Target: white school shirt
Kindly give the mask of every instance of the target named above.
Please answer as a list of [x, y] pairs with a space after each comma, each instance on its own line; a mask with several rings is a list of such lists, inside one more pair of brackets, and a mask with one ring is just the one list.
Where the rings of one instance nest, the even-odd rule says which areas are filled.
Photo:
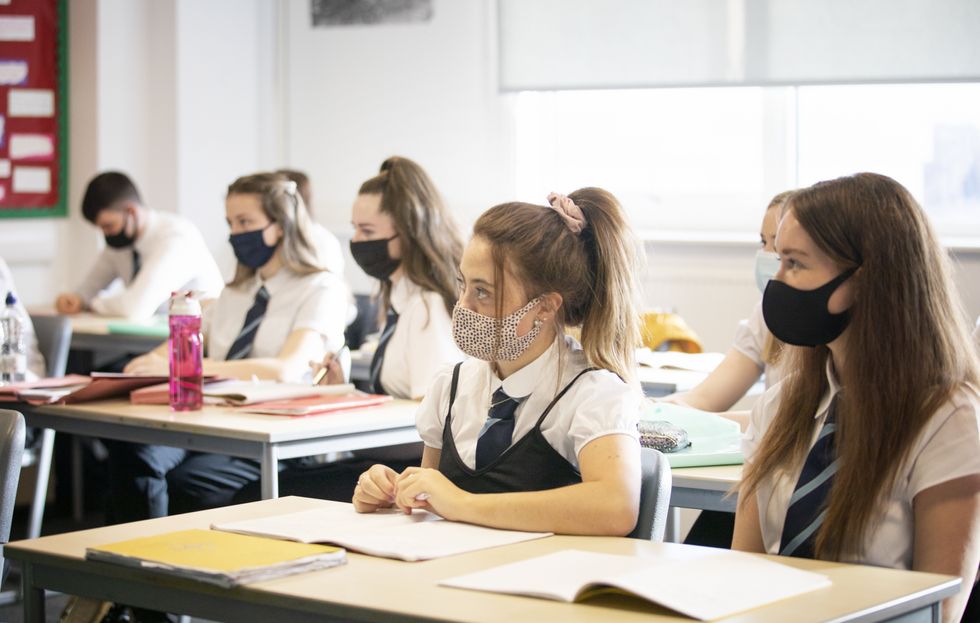
[[[28, 313], [19, 297], [16, 308], [23, 322], [24, 341], [27, 352], [27, 369], [26, 380], [35, 380], [46, 376], [46, 367], [44, 358], [39, 350], [37, 339]], [[16, 294], [16, 288], [12, 274], [6, 262], [0, 256], [0, 307], [4, 307], [7, 293], [12, 291]]]
[[[512, 442], [516, 442], [531, 431], [544, 411], [554, 398], [579, 372], [588, 367], [581, 346], [572, 338], [566, 336], [564, 341], [557, 339], [546, 352], [501, 382], [487, 361], [471, 358], [466, 359], [461, 367], [451, 426], [452, 435], [461, 460], [474, 470], [477, 439], [487, 417], [493, 392], [502, 386], [509, 397], [524, 398], [516, 411]], [[605, 435], [622, 434], [631, 437], [639, 445], [637, 428], [642, 397], [640, 393], [608, 370], [594, 370], [584, 374], [557, 403], [543, 423], [541, 430], [547, 442], [578, 470], [578, 453], [590, 442]], [[442, 435], [449, 402], [453, 365], [438, 374], [417, 412], [417, 429], [426, 446], [442, 450]]]
[[[914, 547], [914, 524], [913, 499], [921, 491], [954, 479], [980, 473], [980, 394], [970, 385], [958, 390], [935, 412], [913, 444], [907, 458], [899, 469], [895, 485], [885, 500], [865, 537], [863, 558], [850, 557], [840, 561], [911, 570]], [[765, 552], [778, 554], [786, 512], [801, 470], [801, 466], [791, 473], [778, 472], [761, 482], [756, 493]], [[743, 437], [742, 450], [748, 460], [753, 455], [778, 409], [782, 383], [768, 390], [752, 411], [750, 425]], [[827, 372], [829, 387], [816, 412], [812, 446], [822, 427], [832, 400], [840, 388], [828, 361]]]
[[399, 315], [395, 330], [387, 344], [381, 370], [381, 383], [387, 393], [395, 397], [413, 399], [423, 397], [439, 371], [449, 364], [463, 360], [465, 356], [455, 344], [452, 331], [452, 320], [444, 305], [443, 298], [438, 293], [426, 290], [404, 276], [393, 283], [390, 296], [391, 306]]
[[776, 384], [783, 376], [778, 365], [771, 365], [762, 360], [766, 343], [771, 334], [766, 326], [762, 311], [762, 304], [760, 300], [755, 306], [749, 317], [741, 321], [736, 331], [733, 348], [753, 361], [764, 375], [764, 382], [767, 389]]
[[[323, 337], [323, 353], [336, 352], [344, 345], [344, 332], [349, 293], [344, 282], [327, 271], [301, 276], [283, 266], [269, 280], [264, 280], [257, 274], [239, 287], [226, 286], [219, 297], [205, 312], [202, 321], [202, 330], [207, 340], [207, 356], [214, 360], [224, 360], [243, 326], [247, 312], [253, 306], [257, 292], [264, 285], [269, 295], [265, 316], [259, 325], [249, 358], [278, 357], [289, 335], [297, 330], [306, 329], [314, 331]], [[303, 379], [287, 379], [298, 383]]]
[[[165, 312], [171, 292], [179, 290], [198, 290], [205, 293], [205, 298], [217, 297], [224, 285], [221, 274], [198, 229], [187, 219], [175, 214], [144, 209], [145, 229], [132, 246], [120, 249], [106, 246], [77, 291], [85, 305], [98, 314], [134, 318], [147, 318], [159, 311]], [[133, 247], [139, 252], [141, 267], [139, 273], [133, 278]], [[118, 279], [126, 286], [118, 291], [103, 292]]]
[[310, 233], [317, 255], [324, 267], [334, 274], [340, 277], [344, 276], [344, 266], [345, 262], [343, 252], [339, 241], [336, 236], [325, 227], [319, 223], [311, 221]]

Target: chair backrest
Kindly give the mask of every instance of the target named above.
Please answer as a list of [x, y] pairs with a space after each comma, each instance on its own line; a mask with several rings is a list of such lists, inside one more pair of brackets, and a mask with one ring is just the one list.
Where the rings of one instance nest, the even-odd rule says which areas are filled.
[[21, 470], [21, 463], [25, 440], [25, 425], [23, 416], [19, 412], [8, 410], [0, 410], [0, 578], [3, 578], [4, 562], [2, 556], [2, 546], [9, 541], [12, 520], [18, 483]]
[[38, 342], [38, 347], [46, 362], [46, 376], [51, 377], [60, 377], [65, 375], [72, 332], [70, 319], [64, 316], [38, 315], [32, 315], [31, 320], [33, 324]]
[[642, 473], [640, 506], [639, 515], [636, 527], [628, 536], [634, 538], [657, 541], [663, 540], [666, 527], [667, 515], [670, 500], [671, 484], [671, 469], [666, 457], [658, 451], [650, 448], [641, 448]]
[[374, 295], [366, 294], [354, 294], [357, 311], [355, 319], [345, 328], [345, 341], [349, 348], [353, 350], [360, 348], [366, 336], [376, 332], [380, 329], [378, 316], [380, 303]]

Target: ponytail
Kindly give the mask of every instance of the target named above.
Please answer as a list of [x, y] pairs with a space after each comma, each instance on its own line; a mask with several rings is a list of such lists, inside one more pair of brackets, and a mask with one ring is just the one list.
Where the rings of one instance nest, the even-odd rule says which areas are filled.
[[[393, 156], [383, 161], [379, 174], [363, 183], [358, 194], [381, 194], [380, 211], [389, 215], [401, 242], [401, 265], [406, 277], [424, 289], [441, 295], [446, 312], [451, 313], [457, 298], [458, 268], [462, 255], [463, 243], [457, 227], [430, 177], [418, 164], [407, 158]], [[385, 308], [390, 305], [390, 282], [382, 282], [381, 290]]]
[[[611, 193], [598, 188], [584, 188], [567, 196], [583, 214], [584, 224], [579, 232], [559, 210], [526, 203], [509, 203], [496, 206], [483, 214], [474, 226], [474, 234], [490, 243], [497, 278], [504, 277], [505, 267], [520, 280], [531, 295], [555, 291], [562, 296], [563, 302], [556, 317], [560, 335], [566, 327], [581, 327], [581, 342], [589, 364], [615, 373], [632, 384], [635, 376], [635, 349], [641, 342], [639, 309], [640, 299], [637, 281], [638, 256], [635, 241], [619, 203]], [[502, 291], [501, 283], [497, 283], [498, 292]]]

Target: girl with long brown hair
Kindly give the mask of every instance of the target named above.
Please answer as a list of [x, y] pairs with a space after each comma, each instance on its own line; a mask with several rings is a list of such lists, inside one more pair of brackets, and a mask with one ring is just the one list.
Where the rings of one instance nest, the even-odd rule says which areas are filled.
[[[457, 297], [456, 285], [463, 244], [457, 226], [430, 177], [416, 162], [394, 155], [382, 163], [379, 173], [362, 184], [352, 208], [352, 222], [355, 232], [350, 244], [351, 254], [368, 276], [378, 278], [385, 323], [371, 363], [369, 384], [372, 391], [402, 398], [421, 399], [439, 368], [463, 358], [451, 339], [451, 313]], [[324, 363], [329, 367], [325, 382], [338, 383], [343, 378], [336, 360], [329, 356]]]
[[[204, 373], [248, 380], [254, 377], [280, 381], [301, 382], [309, 370], [308, 362], [343, 346], [343, 334], [350, 295], [345, 283], [322, 267], [310, 236], [309, 219], [295, 183], [277, 173], [259, 173], [238, 178], [228, 188], [224, 210], [237, 263], [235, 277], [203, 314], [202, 329], [206, 345]], [[230, 504], [234, 492], [261, 476], [258, 462], [222, 455], [195, 453], [170, 447], [112, 442], [110, 449], [110, 474], [113, 521], [129, 521]], [[168, 374], [167, 344], [129, 363], [127, 372]]]
[[817, 184], [792, 195], [775, 242], [782, 266], [765, 291], [762, 310], [771, 333], [784, 342], [785, 379], [762, 398], [753, 411], [745, 445], [748, 460], [741, 485], [733, 548], [951, 574], [963, 577], [965, 589], [944, 603], [945, 621], [958, 621], [980, 562], [980, 406], [978, 364], [945, 254], [920, 207], [905, 188], [888, 177], [865, 173]]
[[[641, 395], [633, 378], [635, 349], [640, 342], [635, 244], [618, 201], [604, 189], [584, 188], [567, 196], [551, 195], [548, 206], [512, 202], [491, 208], [479, 218], [461, 260], [461, 295], [453, 313], [453, 337], [470, 358], [437, 376], [418, 411], [417, 426], [425, 445], [421, 468], [411, 467], [400, 473], [378, 464], [361, 474], [352, 499], [360, 513], [394, 505], [406, 511], [421, 507], [451, 519], [501, 528], [584, 534], [626, 535], [634, 528], [638, 514], [640, 461], [637, 424]], [[564, 335], [564, 327], [580, 327], [582, 344]]]

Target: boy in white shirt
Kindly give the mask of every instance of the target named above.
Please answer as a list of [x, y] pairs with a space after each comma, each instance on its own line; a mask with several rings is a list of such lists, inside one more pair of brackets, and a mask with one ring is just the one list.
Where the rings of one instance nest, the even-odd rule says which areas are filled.
[[[18, 298], [17, 307], [19, 313], [24, 320], [24, 340], [27, 351], [27, 380], [33, 380], [46, 377], [45, 361], [39, 350], [37, 341], [32, 323], [22, 301]], [[4, 259], [0, 256], [0, 306], [2, 306], [8, 292], [16, 292], [13, 277]]]
[[[86, 219], [102, 230], [107, 244], [87, 276], [75, 292], [60, 294], [55, 302], [58, 313], [73, 314], [89, 310], [102, 315], [135, 318], [148, 318], [166, 305], [172, 291], [193, 289], [205, 292], [207, 297], [217, 297], [223, 286], [222, 276], [199, 231], [191, 222], [179, 215], [152, 210], [144, 206], [134, 183], [122, 172], [104, 172], [90, 181], [82, 201], [82, 212]], [[118, 281], [122, 282], [123, 288], [108, 289]]]

